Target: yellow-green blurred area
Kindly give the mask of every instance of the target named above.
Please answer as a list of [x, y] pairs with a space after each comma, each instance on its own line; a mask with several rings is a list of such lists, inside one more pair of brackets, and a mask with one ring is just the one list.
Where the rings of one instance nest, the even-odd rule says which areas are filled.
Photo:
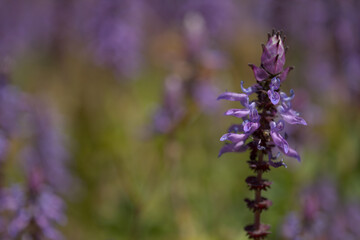
[[[165, 78], [173, 71], [167, 65], [168, 56], [178, 58], [183, 54], [178, 31], [166, 29], [145, 35], [142, 67], [132, 79], [125, 79], [109, 68], [95, 64], [87, 53], [76, 43], [69, 43], [60, 56], [33, 52], [23, 55], [11, 72], [12, 83], [24, 92], [35, 95], [57, 111], [62, 120], [64, 133], [67, 137], [67, 147], [70, 154], [70, 169], [76, 180], [76, 192], [70, 196], [65, 196], [67, 207], [67, 224], [59, 228], [66, 238], [72, 240], [119, 240], [123, 239], [166, 240], [240, 240], [247, 239], [244, 226], [253, 222], [253, 214], [246, 206], [244, 198], [253, 197], [244, 180], [252, 174], [247, 164], [249, 153], [227, 153], [218, 159], [217, 154], [224, 143], [218, 141], [232, 123], [242, 124], [240, 119], [222, 115], [227, 109], [240, 107], [238, 103], [221, 101], [216, 111], [209, 114], [187, 102], [188, 116], [172, 134], [156, 134], [152, 132], [153, 115], [162, 102]], [[312, 83], [304, 83], [307, 73], [303, 45], [297, 43], [295, 34], [287, 35], [290, 48], [287, 54], [287, 66], [295, 65], [295, 70], [291, 72], [282, 87], [287, 93], [291, 88], [295, 90], [295, 98], [306, 97], [306, 102], [299, 111], [308, 122], [308, 126], [293, 126], [288, 138], [289, 142], [301, 155], [302, 163], [286, 157], [287, 168], [274, 168], [263, 176], [273, 182], [271, 189], [263, 194], [273, 202], [273, 206], [262, 214], [262, 222], [270, 224], [272, 233], [268, 239], [280, 239], [278, 231], [287, 212], [299, 210], [300, 190], [322, 176], [328, 176], [335, 179], [342, 199], [360, 199], [360, 189], [358, 185], [360, 178], [360, 124], [359, 97], [350, 92], [344, 80], [339, 76], [337, 86], [328, 90], [312, 89]], [[248, 25], [237, 28], [230, 41], [216, 46], [227, 57], [227, 65], [216, 73], [215, 84], [219, 93], [226, 91], [240, 92], [240, 81], [244, 80], [247, 87], [256, 82], [248, 63], [260, 64], [261, 44], [267, 41], [266, 33], [272, 30], [248, 19]], [[316, 86], [317, 79], [311, 79]]]

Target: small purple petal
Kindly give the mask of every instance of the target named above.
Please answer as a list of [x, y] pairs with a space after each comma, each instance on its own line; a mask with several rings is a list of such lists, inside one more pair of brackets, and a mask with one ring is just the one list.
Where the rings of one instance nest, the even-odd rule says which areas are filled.
[[270, 125], [271, 131], [275, 132], [279, 132], [283, 130], [285, 125], [284, 120], [282, 120], [282, 119], [277, 122], [277, 123], [273, 121], [270, 122]]
[[273, 105], [277, 105], [278, 104], [280, 100], [280, 96], [279, 93], [271, 90], [267, 90], [269, 91], [267, 92], [270, 100], [271, 100], [271, 101]]
[[224, 141], [227, 140], [231, 141], [235, 143], [237, 142], [244, 141], [248, 138], [249, 135], [247, 134], [241, 134], [231, 133], [227, 133], [223, 135], [220, 139], [220, 141]]
[[261, 58], [261, 63], [268, 61], [269, 58], [272, 58], [272, 54], [269, 52], [268, 48], [264, 47], [266, 46], [262, 44], [262, 50], [263, 50]]
[[272, 58], [267, 60], [267, 61], [262, 62], [262, 66], [270, 73], [274, 75], [280, 73], [282, 70], [284, 65], [280, 59], [279, 55], [277, 55]]
[[247, 88], [244, 88], [243, 83], [244, 85], [244, 81], [241, 81], [241, 88], [244, 93], [248, 95], [252, 94], [252, 93], [256, 92], [257, 89], [256, 84]]
[[285, 112], [282, 106], [278, 106], [280, 107], [278, 109], [281, 116], [287, 123], [292, 124], [296, 124], [307, 125], [306, 121], [303, 118], [299, 117], [297, 112], [291, 109], [289, 109], [286, 111]]
[[257, 130], [260, 126], [260, 123], [256, 122], [252, 122], [247, 120], [245, 121], [244, 121], [243, 125], [243, 129], [245, 133], [249, 133], [250, 134]]
[[301, 160], [300, 155], [293, 149], [289, 147], [288, 151], [286, 152], [285, 153], [285, 149], [279, 146], [277, 146], [281, 152], [282, 152], [287, 156], [294, 158], [295, 158], [300, 162]]
[[250, 114], [249, 112], [249, 117], [252, 122], [258, 122], [260, 119], [260, 117], [256, 108], [256, 103], [254, 102], [249, 105]]
[[224, 113], [224, 115], [228, 115], [233, 116], [240, 118], [247, 116], [250, 112], [250, 110], [248, 109], [230, 109]]
[[270, 87], [272, 90], [278, 90], [280, 87], [281, 83], [279, 78], [275, 77], [271, 80]]
[[283, 149], [285, 153], [288, 153], [289, 149], [289, 145], [287, 141], [277, 132], [273, 131], [270, 131], [270, 134], [272, 138], [274, 143], [279, 147]]
[[225, 153], [230, 152], [242, 152], [246, 150], [248, 148], [246, 144], [245, 146], [243, 141], [240, 141], [242, 142], [228, 144], [224, 145], [221, 149], [218, 156], [219, 157]]
[[290, 94], [288, 97], [286, 93], [282, 92], [280, 93], [281, 99], [283, 102], [290, 102], [295, 96], [294, 90], [292, 89], [290, 90]]
[[277, 124], [273, 121], [270, 122], [270, 127], [273, 132], [275, 130], [277, 125], [275, 125]]
[[260, 68], [256, 66], [253, 64], [249, 64], [249, 65], [252, 69], [254, 73], [255, 77], [257, 81], [262, 81], [268, 78], [269, 76], [269, 74], [262, 68]]
[[235, 101], [240, 101], [243, 106], [247, 106], [249, 99], [247, 94], [240, 93], [228, 92], [224, 92], [226, 93], [222, 93], [217, 99], [217, 100], [226, 99], [224, 100]]
[[283, 161], [283, 159], [280, 159], [282, 160], [276, 162], [272, 161], [273, 159], [271, 152], [270, 152], [268, 156], [268, 159], [269, 165], [275, 168], [278, 168], [284, 166], [286, 169], [287, 167], [287, 166]]
[[291, 110], [291, 101], [283, 101], [279, 107], [278, 105], [278, 109], [277, 107], [278, 111], [280, 111], [282, 113], [283, 113], [289, 110], [290, 108]]

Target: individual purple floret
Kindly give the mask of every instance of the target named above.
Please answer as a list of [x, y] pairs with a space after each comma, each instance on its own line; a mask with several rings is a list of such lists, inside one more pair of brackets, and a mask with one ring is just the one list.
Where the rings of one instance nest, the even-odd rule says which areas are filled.
[[[281, 133], [284, 129], [285, 123], [307, 125], [306, 121], [300, 117], [296, 111], [291, 108], [291, 101], [294, 97], [294, 91], [290, 90], [290, 96], [280, 90], [282, 81], [285, 81], [288, 74], [292, 67], [288, 67], [284, 69], [285, 61], [285, 54], [286, 50], [283, 43], [284, 39], [279, 32], [273, 32], [268, 38], [267, 44], [263, 46], [263, 52], [261, 58], [261, 65], [258, 67], [252, 64], [249, 65], [253, 71], [257, 82], [252, 86], [245, 88], [242, 81], [241, 86], [243, 93], [225, 92], [217, 98], [232, 101], [238, 101], [244, 107], [239, 109], [230, 109], [224, 114], [243, 119], [242, 125], [235, 125], [230, 128], [228, 133], [222, 136], [220, 140], [229, 142], [220, 150], [219, 156], [228, 152], [242, 152], [248, 149], [251, 151], [249, 164], [251, 168], [258, 176], [250, 176], [246, 180], [250, 190], [255, 190], [255, 200], [246, 199], [247, 205], [255, 213], [255, 223], [245, 228], [250, 238], [255, 239], [262, 239], [266, 237], [269, 232], [270, 225], [260, 224], [260, 215], [262, 211], [268, 209], [272, 202], [261, 196], [261, 191], [270, 188], [271, 182], [262, 179], [262, 173], [270, 170], [270, 166], [275, 167], [286, 166], [283, 160], [275, 161], [282, 154], [296, 159], [300, 162], [300, 156], [297, 151], [290, 147], [286, 139]], [[255, 100], [250, 101], [249, 96], [254, 93], [258, 96]], [[268, 160], [263, 159], [264, 155], [268, 155]], [[278, 154], [273, 155], [274, 152]]]

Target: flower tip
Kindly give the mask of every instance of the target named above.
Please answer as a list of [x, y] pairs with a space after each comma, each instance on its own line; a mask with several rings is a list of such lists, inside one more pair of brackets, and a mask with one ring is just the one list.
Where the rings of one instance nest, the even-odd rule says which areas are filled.
[[220, 139], [220, 141], [224, 141], [228, 139], [228, 137], [229, 133], [227, 133], [223, 135]]
[[289, 146], [286, 144], [284, 144], [284, 151], [286, 155], [289, 151]]
[[307, 126], [307, 123], [303, 118], [300, 123], [301, 124]]
[[220, 100], [224, 99], [224, 98], [223, 94], [222, 94], [218, 96], [216, 100]]
[[248, 65], [254, 72], [257, 68], [257, 66], [251, 63], [248, 63]]

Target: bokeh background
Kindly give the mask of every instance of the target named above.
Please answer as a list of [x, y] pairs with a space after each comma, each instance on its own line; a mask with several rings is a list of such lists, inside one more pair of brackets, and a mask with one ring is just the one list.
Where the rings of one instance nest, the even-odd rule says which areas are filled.
[[[274, 29], [284, 31], [288, 47], [286, 66], [296, 66], [282, 86], [287, 91], [295, 89], [294, 107], [308, 123], [307, 127], [295, 126], [287, 130], [289, 143], [303, 156], [301, 164], [293, 159], [284, 159], [289, 168], [274, 169], [265, 176], [273, 182], [272, 188], [264, 194], [273, 201], [273, 206], [262, 215], [263, 221], [272, 225], [270, 239], [360, 239], [356, 224], [360, 222], [360, 24], [360, 2], [356, 0], [243, 0], [65, 0], [0, 0], [0, 69], [7, 86], [26, 96], [20, 100], [35, 106], [29, 112], [45, 111], [48, 115], [43, 131], [50, 132], [45, 144], [40, 144], [46, 153], [42, 171], [47, 173], [60, 168], [65, 172], [57, 187], [51, 182], [52, 174], [45, 181], [47, 186], [62, 190], [54, 190], [66, 203], [66, 223], [53, 225], [66, 239], [77, 240], [153, 239], [204, 240], [247, 239], [243, 227], [252, 222], [253, 217], [242, 199], [251, 196], [244, 180], [251, 172], [246, 164], [248, 153], [229, 153], [217, 159], [218, 152], [222, 145], [219, 139], [237, 119], [223, 116], [223, 112], [230, 107], [238, 107], [235, 103], [217, 102], [216, 97], [225, 90], [241, 92], [240, 81], [247, 87], [255, 82], [249, 63], [260, 64], [261, 44], [267, 42], [267, 33]], [[23, 156], [23, 150], [38, 140], [24, 140], [33, 127], [23, 121], [14, 127], [18, 130], [8, 141], [6, 154], [1, 154], [1, 185], [4, 190], [15, 184], [27, 187], [29, 167], [33, 163]], [[0, 119], [13, 109], [9, 94], [0, 96]], [[288, 221], [290, 214], [299, 221], [291, 225]], [[293, 231], [304, 238], [292, 238]], [[321, 185], [329, 191], [316, 190]]]

